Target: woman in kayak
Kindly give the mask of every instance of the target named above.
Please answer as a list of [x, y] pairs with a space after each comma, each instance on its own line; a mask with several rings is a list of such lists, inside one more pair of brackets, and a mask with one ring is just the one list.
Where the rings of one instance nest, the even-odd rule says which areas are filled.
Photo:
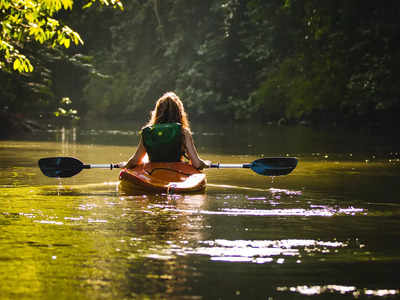
[[172, 92], [167, 92], [156, 102], [154, 110], [151, 113], [150, 121], [143, 127], [138, 147], [134, 155], [130, 158], [126, 164], [122, 163], [119, 165], [129, 169], [133, 168], [137, 165], [142, 163], [146, 154], [148, 155], [150, 162], [174, 162], [181, 161], [185, 155], [196, 169], [202, 169], [208, 167], [207, 163], [199, 157], [193, 140], [187, 115], [184, 109], [182, 102], [176, 94]]

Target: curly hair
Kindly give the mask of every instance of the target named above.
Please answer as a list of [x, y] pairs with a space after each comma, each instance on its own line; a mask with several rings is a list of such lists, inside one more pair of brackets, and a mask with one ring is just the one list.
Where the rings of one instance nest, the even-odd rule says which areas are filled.
[[151, 111], [151, 116], [149, 121], [145, 126], [151, 126], [155, 124], [164, 123], [181, 123], [182, 127], [190, 132], [190, 126], [189, 121], [182, 102], [178, 96], [173, 92], [167, 92], [158, 99], [155, 105], [155, 109]]

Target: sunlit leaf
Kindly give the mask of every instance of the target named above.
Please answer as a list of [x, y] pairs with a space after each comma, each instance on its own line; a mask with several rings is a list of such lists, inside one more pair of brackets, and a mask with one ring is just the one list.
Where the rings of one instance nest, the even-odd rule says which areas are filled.
[[[74, 2], [74, 0], [0, 0], [0, 12], [2, 15], [0, 22], [0, 49], [1, 53], [0, 60], [1, 66], [8, 65], [12, 62], [12, 70], [20, 72], [31, 72], [33, 68], [28, 59], [18, 60], [9, 58], [18, 56], [17, 48], [24, 52], [24, 44], [33, 40], [39, 43], [53, 47], [61, 45], [69, 49], [71, 42], [77, 45], [84, 43], [79, 34], [68, 26], [62, 26], [57, 18], [60, 16], [59, 12], [63, 10], [72, 10]], [[82, 8], [88, 8], [96, 1], [102, 5], [109, 6], [111, 1], [105, 0], [90, 0]], [[111, 3], [118, 6], [122, 9], [122, 3], [118, 0], [112, 0]], [[18, 45], [18, 47], [13, 46]]]
[[65, 47], [68, 48], [70, 47], [70, 40], [69, 39], [65, 39], [64, 42]]
[[27, 64], [24, 62], [23, 64], [23, 68], [25, 72], [29, 72], [29, 68]]
[[16, 59], [13, 64], [14, 71], [15, 70], [19, 70], [20, 68], [21, 63], [19, 59]]
[[89, 2], [82, 7], [84, 9], [91, 7], [93, 3], [91, 2]]

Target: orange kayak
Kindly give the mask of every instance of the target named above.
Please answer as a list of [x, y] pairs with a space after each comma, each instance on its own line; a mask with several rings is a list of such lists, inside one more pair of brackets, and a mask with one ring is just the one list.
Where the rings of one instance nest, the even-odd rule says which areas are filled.
[[135, 193], [143, 191], [150, 192], [183, 193], [203, 191], [206, 185], [206, 175], [193, 167], [190, 164], [182, 162], [154, 162], [139, 165], [132, 169], [123, 169], [120, 173], [119, 177], [120, 181], [120, 185], [123, 191], [129, 193]]

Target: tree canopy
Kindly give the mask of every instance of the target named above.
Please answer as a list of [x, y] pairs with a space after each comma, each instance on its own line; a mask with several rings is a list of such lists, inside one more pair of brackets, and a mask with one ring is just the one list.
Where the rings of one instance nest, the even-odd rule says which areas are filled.
[[[262, 122], [274, 122], [280, 120], [287, 122], [314, 122], [372, 124], [386, 122], [393, 124], [400, 109], [399, 43], [400, 25], [397, 19], [400, 12], [400, 1], [390, 0], [380, 3], [374, 0], [295, 0], [275, 1], [253, 0], [133, 0], [124, 2], [124, 11], [99, 8], [90, 12], [72, 6], [72, 0], [0, 0], [2, 27], [2, 54], [0, 80], [4, 87], [0, 93], [3, 105], [10, 111], [59, 111], [60, 106], [66, 111], [77, 111], [81, 117], [89, 119], [94, 117], [143, 118], [163, 91], [174, 90], [181, 96], [192, 117], [213, 117], [226, 120], [241, 120], [250, 119]], [[24, 2], [29, 2], [39, 11], [36, 17], [18, 13]], [[23, 71], [32, 70], [25, 58], [36, 68], [29, 76], [6, 72], [12, 69]], [[97, 0], [98, 4], [121, 6], [120, 1]], [[82, 47], [68, 47], [73, 44], [81, 44], [84, 39], [85, 43]], [[61, 99], [70, 99], [67, 106]], [[96, 2], [90, 0], [84, 7]]]
[[[78, 33], [62, 22], [58, 17], [62, 10], [72, 10], [74, 2], [73, 0], [0, 0], [0, 21], [1, 26], [0, 37], [0, 68], [7, 70], [15, 70], [19, 72], [33, 72], [33, 65], [25, 52], [28, 52], [27, 48], [29, 43], [36, 42], [54, 48], [58, 46], [69, 48], [72, 42], [74, 45], [83, 44], [83, 41]], [[122, 3], [118, 0], [98, 0], [99, 4], [123, 8]], [[85, 8], [92, 6], [97, 0], [91, 0], [82, 7]]]

